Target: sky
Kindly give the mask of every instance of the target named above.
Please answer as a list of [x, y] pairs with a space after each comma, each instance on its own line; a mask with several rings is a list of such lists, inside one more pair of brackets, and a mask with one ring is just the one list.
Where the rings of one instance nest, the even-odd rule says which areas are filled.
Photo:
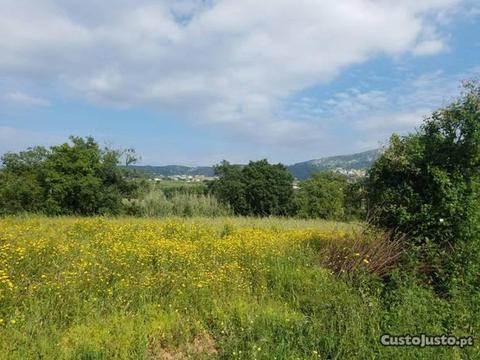
[[266, 158], [270, 161], [288, 164], [327, 156], [365, 151], [385, 145], [393, 132], [404, 134], [414, 130], [429, 113], [453, 100], [461, 91], [461, 81], [480, 77], [480, 0], [470, 0], [126, 0], [0, 0], [0, 153], [19, 151], [33, 145], [51, 145], [67, 141], [69, 135], [93, 136], [103, 145], [115, 148], [135, 148], [142, 158], [141, 164], [213, 165], [224, 159], [237, 163]]

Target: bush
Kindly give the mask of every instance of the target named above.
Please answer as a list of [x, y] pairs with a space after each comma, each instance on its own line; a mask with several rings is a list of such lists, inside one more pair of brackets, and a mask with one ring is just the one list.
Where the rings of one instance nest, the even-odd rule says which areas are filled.
[[454, 283], [464, 283], [465, 263], [475, 263], [469, 260], [472, 249], [478, 249], [478, 215], [480, 155], [480, 87], [470, 82], [461, 97], [448, 106], [437, 111], [427, 118], [417, 132], [403, 137], [393, 135], [389, 146], [374, 164], [369, 172], [368, 185], [369, 212], [373, 215], [372, 220], [375, 224], [409, 234], [412, 247], [436, 284], [444, 290]]
[[344, 201], [343, 205], [344, 209], [344, 220], [366, 220], [367, 215], [366, 206], [366, 190], [365, 183], [364, 179], [360, 179], [348, 183], [344, 190]]

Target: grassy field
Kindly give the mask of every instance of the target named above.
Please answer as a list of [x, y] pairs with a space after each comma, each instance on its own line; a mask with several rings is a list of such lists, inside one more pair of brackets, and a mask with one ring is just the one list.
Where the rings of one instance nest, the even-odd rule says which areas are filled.
[[[378, 343], [382, 333], [401, 334], [416, 333], [439, 334], [445, 331], [445, 324], [452, 319], [452, 312], [442, 312], [448, 304], [435, 297], [430, 291], [414, 285], [393, 290], [390, 295], [396, 299], [387, 303], [380, 295], [382, 288], [372, 277], [356, 278], [355, 282], [339, 278], [332, 270], [320, 266], [321, 249], [333, 243], [354, 237], [359, 225], [302, 220], [230, 218], [150, 220], [146, 219], [56, 218], [27, 217], [0, 219], [0, 358], [5, 359], [318, 359], [431, 359], [458, 359], [479, 356], [478, 348], [385, 348]], [[453, 328], [457, 334], [472, 334], [471, 318], [466, 318], [467, 310], [460, 307]], [[369, 259], [358, 259], [368, 273]], [[359, 256], [346, 248], [346, 256]]]

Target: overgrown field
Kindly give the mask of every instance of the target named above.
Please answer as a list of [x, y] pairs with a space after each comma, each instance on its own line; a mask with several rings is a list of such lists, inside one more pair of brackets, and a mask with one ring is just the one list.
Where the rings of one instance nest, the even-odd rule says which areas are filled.
[[[338, 242], [347, 243], [355, 231], [354, 226], [323, 222], [292, 220], [260, 220], [225, 218], [214, 219], [170, 219], [162, 220], [89, 218], [7, 218], [0, 221], [0, 357], [6, 359], [351, 359], [397, 359], [426, 358], [446, 359], [479, 358], [478, 346], [466, 349], [452, 348], [384, 348], [379, 343], [380, 334], [441, 334], [448, 330], [458, 335], [475, 335], [478, 330], [478, 299], [463, 299], [454, 304], [438, 298], [429, 290], [414, 284], [390, 289], [387, 298], [383, 286], [371, 275], [357, 276], [354, 281], [342, 278], [329, 269], [322, 267], [322, 249]], [[372, 260], [344, 246], [342, 256], [358, 257], [359, 268], [367, 273]]]

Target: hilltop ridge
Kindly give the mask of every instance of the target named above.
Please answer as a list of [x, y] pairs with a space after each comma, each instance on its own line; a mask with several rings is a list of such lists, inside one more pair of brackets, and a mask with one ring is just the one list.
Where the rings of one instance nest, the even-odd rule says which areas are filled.
[[[335, 171], [350, 176], [356, 177], [364, 175], [366, 171], [373, 163], [377, 158], [380, 152], [379, 148], [358, 153], [346, 155], [341, 155], [319, 158], [293, 164], [286, 166], [293, 176], [299, 180], [303, 180], [309, 177], [313, 172], [330, 171]], [[194, 167], [179, 165], [153, 166], [151, 165], [137, 165], [132, 167], [143, 171], [153, 177], [158, 176], [179, 176], [177, 175], [214, 177], [214, 166], [192, 166]]]

